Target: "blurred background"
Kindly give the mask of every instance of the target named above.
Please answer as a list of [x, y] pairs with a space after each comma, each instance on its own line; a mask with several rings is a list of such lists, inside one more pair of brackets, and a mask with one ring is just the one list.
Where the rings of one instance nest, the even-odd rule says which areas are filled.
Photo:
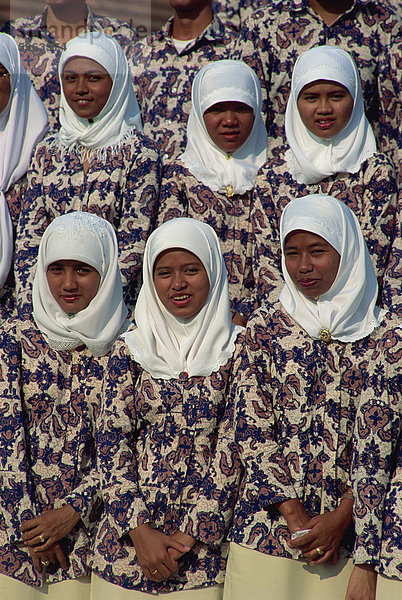
[[[98, 14], [112, 17], [131, 22], [136, 27], [139, 37], [144, 37], [152, 31], [159, 29], [172, 13], [169, 0], [87, 0], [87, 3], [93, 11]], [[0, 25], [10, 19], [41, 14], [44, 10], [45, 4], [45, 0], [0, 0]]]

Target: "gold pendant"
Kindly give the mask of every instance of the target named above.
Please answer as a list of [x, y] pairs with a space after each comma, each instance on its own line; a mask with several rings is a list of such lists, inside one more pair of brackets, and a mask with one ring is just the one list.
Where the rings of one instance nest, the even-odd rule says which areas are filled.
[[331, 340], [331, 334], [329, 330], [327, 329], [322, 329], [320, 332], [320, 338], [322, 342], [329, 343]]
[[226, 193], [227, 197], [232, 197], [234, 194], [234, 190], [232, 185], [227, 185], [226, 188]]
[[233, 157], [232, 156], [230, 153], [227, 153], [225, 156], [226, 159], [229, 160]]

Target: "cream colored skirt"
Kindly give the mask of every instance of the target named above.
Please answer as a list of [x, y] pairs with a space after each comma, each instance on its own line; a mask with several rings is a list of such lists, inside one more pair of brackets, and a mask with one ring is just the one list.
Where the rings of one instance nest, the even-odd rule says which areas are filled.
[[377, 585], [376, 600], [396, 600], [402, 597], [402, 581], [396, 579], [392, 579], [378, 574], [377, 581]]
[[231, 543], [225, 581], [224, 600], [344, 600], [350, 575], [353, 568], [352, 560], [341, 560], [335, 565], [319, 565], [310, 567], [306, 562], [271, 556], [259, 552], [246, 547]]
[[92, 591], [91, 600], [151, 600], [155, 597], [160, 597], [167, 600], [222, 600], [223, 596], [223, 585], [218, 585], [202, 588], [155, 594], [149, 594], [144, 592], [133, 590], [129, 590], [110, 583], [104, 580], [96, 574], [92, 574]]
[[55, 583], [47, 584], [39, 588], [35, 588], [5, 575], [0, 574], [0, 600], [90, 600], [91, 590], [91, 581], [89, 576]]

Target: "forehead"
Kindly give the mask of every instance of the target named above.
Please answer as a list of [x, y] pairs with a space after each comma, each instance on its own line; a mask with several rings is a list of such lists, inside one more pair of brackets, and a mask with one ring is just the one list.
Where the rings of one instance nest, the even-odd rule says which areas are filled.
[[53, 266], [70, 267], [74, 268], [81, 267], [85, 267], [89, 269], [93, 269], [94, 268], [90, 265], [84, 262], [75, 260], [65, 259], [60, 259], [62, 260], [58, 260], [54, 261], [48, 265], [48, 268]]
[[328, 246], [333, 247], [322, 237], [314, 233], [303, 230], [294, 230], [287, 235], [285, 241], [285, 248], [294, 247], [319, 245], [324, 246]]
[[233, 101], [229, 100], [227, 101], [220, 101], [210, 106], [205, 110], [207, 111], [216, 108], [218, 108], [223, 111], [235, 110], [239, 110], [240, 109], [245, 110], [247, 109], [251, 111], [253, 110], [252, 107], [245, 103], [237, 101]]
[[74, 57], [69, 59], [63, 67], [63, 73], [70, 72], [68, 73], [85, 74], [91, 72], [91, 74], [95, 72], [108, 75], [107, 70], [95, 60], [85, 57]]
[[334, 81], [324, 80], [316, 80], [305, 85], [302, 89], [299, 95], [306, 92], [315, 93], [325, 93], [339, 91], [343, 91], [349, 93], [346, 87], [340, 83]]
[[192, 252], [184, 249], [178, 248], [172, 248], [164, 251], [160, 253], [157, 257], [155, 261], [155, 268], [163, 266], [175, 267], [179, 267], [186, 264], [192, 264], [196, 263], [202, 265], [202, 261]]

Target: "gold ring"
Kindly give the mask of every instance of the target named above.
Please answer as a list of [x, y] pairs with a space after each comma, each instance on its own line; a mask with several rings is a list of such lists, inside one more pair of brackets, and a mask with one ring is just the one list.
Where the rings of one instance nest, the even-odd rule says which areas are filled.
[[157, 569], [153, 571], [150, 571], [151, 576], [152, 575], [155, 575], [158, 571], [158, 569]]
[[319, 546], [318, 548], [317, 546], [316, 551], [318, 554], [320, 556], [324, 555], [325, 551], [323, 551]]
[[41, 543], [43, 544], [45, 543], [45, 539], [41, 533], [39, 536], [38, 534], [38, 537]]
[[49, 566], [50, 562], [46, 560], [46, 561], [41, 560], [42, 565], [46, 566], [47, 567]]

